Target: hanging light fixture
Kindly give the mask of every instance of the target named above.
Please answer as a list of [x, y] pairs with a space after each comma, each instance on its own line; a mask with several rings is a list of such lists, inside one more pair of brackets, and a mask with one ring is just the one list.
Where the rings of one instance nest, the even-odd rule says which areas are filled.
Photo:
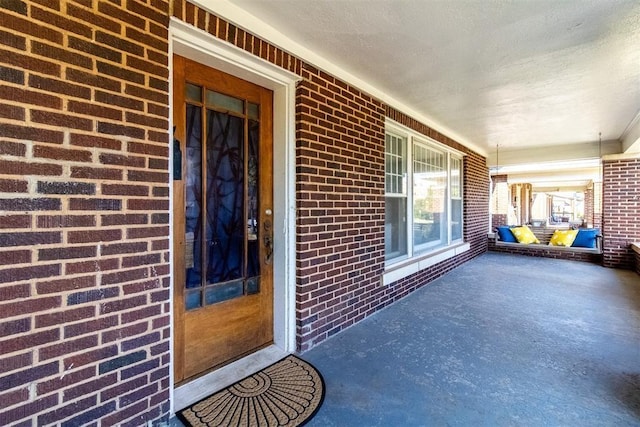
[[[594, 215], [593, 222], [596, 223], [596, 215], [600, 216], [598, 222], [600, 227], [602, 227], [604, 222], [603, 213], [603, 190], [604, 192], [603, 184], [604, 166], [603, 162], [602, 147], [602, 141], [601, 132], [599, 132], [599, 155], [598, 182], [594, 186], [594, 200], [595, 198], [595, 193], [597, 188], [598, 195], [597, 199], [593, 201], [597, 203], [598, 213], [594, 212]], [[594, 203], [594, 211], [595, 211], [596, 206]]]
[[601, 132], [599, 132], [599, 155], [600, 161], [602, 158], [602, 143]]
[[601, 132], [599, 132], [599, 147], [598, 145], [599, 153], [599, 181], [602, 182], [603, 178], [603, 166], [602, 141]]

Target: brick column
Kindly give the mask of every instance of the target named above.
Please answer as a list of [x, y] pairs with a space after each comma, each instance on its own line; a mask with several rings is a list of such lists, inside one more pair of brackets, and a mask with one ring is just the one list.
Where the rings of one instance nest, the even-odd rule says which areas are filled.
[[603, 262], [604, 266], [630, 269], [634, 268], [634, 254], [631, 248], [631, 242], [640, 241], [640, 221], [638, 221], [638, 212], [640, 212], [640, 156], [628, 158], [612, 155], [610, 160], [605, 157], [603, 168], [603, 222], [602, 227], [604, 238], [604, 253]]

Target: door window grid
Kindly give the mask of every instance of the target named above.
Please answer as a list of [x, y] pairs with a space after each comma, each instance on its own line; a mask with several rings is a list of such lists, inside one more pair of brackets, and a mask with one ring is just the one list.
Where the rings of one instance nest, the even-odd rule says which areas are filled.
[[[189, 310], [243, 296], [258, 293], [260, 285], [257, 206], [258, 202], [258, 173], [259, 105], [212, 91], [197, 85], [186, 83], [185, 90], [187, 117], [186, 224], [186, 279], [185, 308]], [[214, 182], [222, 182], [236, 186], [247, 187], [247, 198], [239, 207], [235, 201], [226, 215], [233, 223], [216, 227], [212, 221], [217, 222], [211, 213], [220, 210], [213, 206], [207, 192], [218, 193]], [[213, 254], [219, 241], [215, 236], [217, 227], [224, 231], [234, 224], [239, 227], [227, 240], [239, 240], [234, 246], [242, 245], [235, 250], [227, 249], [222, 252], [227, 255], [234, 252], [241, 254], [237, 268], [242, 269], [230, 275], [216, 267], [215, 259], [225, 258]], [[215, 155], [225, 147], [224, 141], [239, 134], [242, 145], [248, 145], [248, 153], [244, 155], [245, 148], [238, 147], [240, 155]], [[211, 165], [220, 165], [223, 158], [228, 158], [227, 172], [220, 176], [212, 176]], [[237, 132], [229, 132], [224, 123], [239, 120]], [[206, 109], [206, 126], [202, 126], [201, 119], [203, 105]], [[243, 177], [235, 184], [231, 182], [238, 171]], [[203, 160], [207, 165], [205, 177], [202, 168]], [[203, 152], [203, 139], [209, 147]], [[242, 142], [245, 133], [248, 133], [248, 141]], [[222, 197], [229, 192], [222, 189]], [[202, 240], [203, 226], [206, 239]], [[206, 188], [202, 188], [203, 181], [207, 183]], [[222, 128], [214, 125], [222, 122]], [[247, 175], [242, 171], [248, 168]], [[201, 199], [207, 200], [206, 206]], [[207, 213], [201, 210], [206, 207]]]

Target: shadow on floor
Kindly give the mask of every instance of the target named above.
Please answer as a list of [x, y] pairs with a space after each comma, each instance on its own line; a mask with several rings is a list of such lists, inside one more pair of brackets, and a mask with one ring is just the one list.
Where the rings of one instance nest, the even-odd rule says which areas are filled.
[[638, 420], [638, 425], [640, 425], [640, 372], [632, 373], [623, 372], [613, 378], [610, 384], [610, 390], [619, 400], [621, 404], [625, 405], [634, 413]]

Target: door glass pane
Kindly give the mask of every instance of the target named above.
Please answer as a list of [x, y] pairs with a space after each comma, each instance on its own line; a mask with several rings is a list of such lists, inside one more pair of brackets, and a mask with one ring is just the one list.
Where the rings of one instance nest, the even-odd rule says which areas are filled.
[[206, 220], [207, 252], [207, 283], [227, 282], [244, 276], [244, 246], [245, 232], [247, 228], [244, 210], [244, 119], [226, 114], [207, 110], [207, 137], [206, 160], [207, 176], [206, 181], [207, 215]]
[[186, 310], [191, 310], [197, 308], [201, 306], [201, 293], [200, 288], [196, 289], [187, 290], [185, 296], [185, 306]]
[[187, 83], [185, 86], [185, 96], [188, 101], [192, 101], [194, 102], [201, 103], [202, 101], [202, 90], [201, 86], [198, 86], [193, 84]]
[[186, 138], [185, 209], [185, 252], [186, 288], [192, 288], [201, 286], [202, 272], [202, 185], [202, 122], [202, 107], [186, 104]]
[[253, 120], [249, 120], [248, 157], [247, 186], [247, 238], [248, 242], [247, 263], [247, 277], [259, 276], [260, 272], [259, 249], [259, 198], [259, 176], [258, 172], [259, 162], [259, 122]]
[[252, 120], [259, 120], [259, 106], [256, 104], [252, 103], [248, 103], [248, 118]]
[[239, 114], [244, 114], [244, 101], [236, 98], [213, 91], [207, 89], [206, 94], [206, 99], [207, 105], [216, 108], [225, 110]]
[[243, 295], [243, 280], [237, 280], [237, 281], [221, 284], [217, 284], [206, 288], [205, 293], [205, 304], [208, 305], [232, 299]]
[[246, 280], [245, 290], [247, 295], [260, 293], [259, 292], [260, 284], [260, 278], [258, 277], [254, 277]]

